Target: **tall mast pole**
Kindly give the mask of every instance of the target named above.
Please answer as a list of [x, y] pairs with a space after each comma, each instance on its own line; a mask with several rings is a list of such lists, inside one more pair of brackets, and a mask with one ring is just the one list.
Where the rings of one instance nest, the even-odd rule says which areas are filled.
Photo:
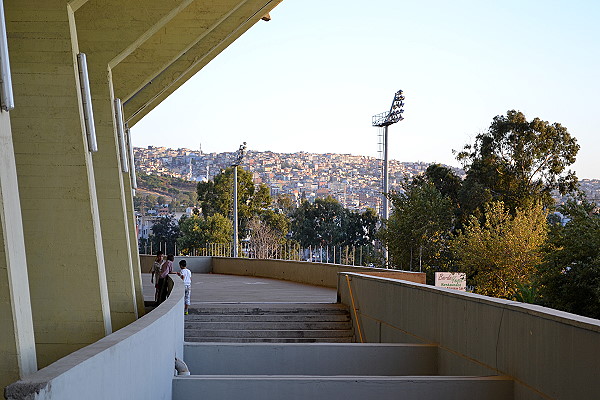
[[239, 243], [238, 234], [238, 176], [238, 166], [242, 161], [245, 154], [246, 148], [246, 141], [238, 148], [236, 159], [232, 165], [233, 169], [233, 233], [233, 257], [238, 258], [238, 241]]
[[[383, 222], [387, 221], [389, 218], [389, 201], [387, 197], [389, 190], [389, 173], [388, 169], [389, 165], [388, 154], [388, 127], [393, 124], [402, 120], [403, 120], [402, 113], [405, 111], [401, 108], [404, 106], [403, 99], [404, 101], [403, 91], [399, 90], [395, 94], [392, 104], [389, 111], [381, 114], [374, 115], [372, 119], [372, 125], [378, 127], [383, 128], [383, 151], [384, 155], [383, 160], [383, 183], [382, 192], [383, 198], [381, 214]], [[388, 257], [388, 251], [384, 247], [383, 252], [387, 265]]]
[[387, 124], [384, 128], [384, 145], [383, 180], [383, 205], [382, 216], [385, 221], [389, 218], [389, 207], [387, 194], [389, 191], [389, 173], [388, 166], [389, 168], [388, 151], [388, 127]]
[[237, 177], [238, 165], [234, 165], [234, 179], [233, 177], [234, 182], [233, 195], [234, 199], [233, 208], [233, 257], [236, 258], [238, 257], [238, 197], [237, 191], [238, 187], [238, 181]]

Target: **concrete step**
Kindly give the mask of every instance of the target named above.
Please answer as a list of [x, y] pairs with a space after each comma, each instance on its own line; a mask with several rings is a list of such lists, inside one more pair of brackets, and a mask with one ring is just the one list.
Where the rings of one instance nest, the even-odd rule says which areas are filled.
[[192, 331], [186, 332], [186, 338], [195, 336], [206, 337], [229, 337], [252, 338], [311, 338], [334, 337], [345, 337], [352, 336], [352, 332], [349, 330], [335, 330], [331, 329], [327, 330], [260, 330], [256, 329], [254, 330], [210, 330]]
[[438, 350], [436, 345], [408, 344], [351, 343], [347, 344], [331, 343], [313, 343], [309, 344], [295, 343], [248, 343], [244, 344], [230, 343], [185, 343], [184, 348], [184, 357], [192, 375], [301, 375], [324, 376], [342, 375], [367, 376], [398, 376], [437, 375], [438, 371], [437, 366]]
[[186, 322], [242, 322], [246, 321], [259, 322], [271, 322], [288, 321], [292, 322], [307, 321], [318, 321], [341, 322], [350, 321], [350, 315], [347, 313], [340, 312], [338, 313], [306, 314], [295, 313], [295, 314], [268, 313], [262, 314], [190, 314], [184, 317]]
[[348, 311], [346, 307], [340, 304], [322, 303], [205, 303], [200, 306], [189, 307], [189, 311], [190, 315], [213, 315], [218, 314], [222, 315], [235, 314], [257, 315], [272, 314], [346, 314]]
[[349, 336], [345, 337], [338, 337], [302, 338], [286, 338], [282, 337], [272, 338], [250, 338], [228, 337], [203, 337], [200, 336], [196, 337], [185, 337], [185, 341], [189, 343], [226, 343], [230, 344], [239, 343], [259, 343], [257, 344], [266, 343], [352, 343], [353, 337]]
[[353, 332], [349, 313], [345, 305], [326, 303], [204, 303], [200, 306], [189, 309], [190, 314], [185, 317], [185, 340], [192, 342], [344, 342], [352, 342]]
[[352, 328], [350, 321], [341, 322], [321, 321], [262, 321], [258, 322], [250, 321], [222, 322], [192, 322], [186, 321], [184, 326], [186, 330], [204, 331], [209, 330], [298, 330], [349, 330]]
[[448, 400], [470, 399], [487, 400], [513, 400], [513, 381], [506, 377], [496, 376], [491, 377], [421, 376], [384, 377], [378, 376], [325, 376], [317, 377], [300, 375], [296, 376], [249, 375], [212, 375], [202, 376], [194, 375], [187, 377], [174, 377], [173, 382], [173, 400], [190, 400], [194, 399], [211, 400], [256, 400], [273, 399], [302, 400], [306, 399], [317, 400], [341, 399], [350, 400], [376, 399], [381, 400], [420, 400], [425, 399]]

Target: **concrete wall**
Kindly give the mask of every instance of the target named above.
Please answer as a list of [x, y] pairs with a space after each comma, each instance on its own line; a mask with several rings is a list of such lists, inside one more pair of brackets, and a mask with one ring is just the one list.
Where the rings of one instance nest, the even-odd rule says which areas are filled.
[[353, 272], [384, 273], [389, 277], [391, 273], [398, 279], [406, 280], [414, 282], [425, 283], [425, 274], [421, 273], [381, 269], [375, 268], [316, 263], [298, 261], [268, 260], [237, 258], [229, 258], [213, 257], [212, 268], [213, 273], [252, 276], [279, 279], [325, 287], [336, 288], [338, 283], [337, 275], [341, 272]]
[[[178, 267], [179, 261], [185, 259], [188, 267], [192, 273], [212, 273], [212, 257], [205, 257], [201, 256], [197, 257], [179, 256], [175, 258], [174, 263], [174, 267]], [[139, 256], [141, 268], [143, 273], [150, 273], [153, 264], [156, 256], [150, 255], [141, 255]], [[179, 269], [175, 268], [176, 272]]]
[[172, 389], [171, 381], [174, 374], [174, 356], [183, 358], [183, 283], [179, 280], [174, 280], [175, 285], [170, 297], [157, 308], [143, 317], [114, 333], [57, 361], [34, 374], [7, 387], [5, 393], [6, 399], [34, 399], [38, 400], [51, 399], [67, 400], [72, 399], [171, 399]]
[[212, 257], [183, 257], [175, 257], [174, 265], [177, 267], [180, 260], [185, 259], [187, 264], [187, 268], [189, 268], [192, 273], [212, 273]]
[[[364, 338], [368, 342], [405, 342], [438, 344], [438, 373], [445, 375], [506, 375], [515, 380], [515, 400], [568, 399], [597, 399], [600, 388], [597, 372], [600, 368], [600, 321], [537, 306], [418, 284], [355, 274], [350, 274], [350, 284]], [[345, 276], [340, 273], [338, 295], [344, 304], [351, 305], [351, 300]], [[357, 324], [351, 309], [355, 330]]]

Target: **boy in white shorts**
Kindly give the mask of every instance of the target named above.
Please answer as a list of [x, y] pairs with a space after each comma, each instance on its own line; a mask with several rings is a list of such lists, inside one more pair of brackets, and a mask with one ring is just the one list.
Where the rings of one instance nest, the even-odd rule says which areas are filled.
[[186, 266], [187, 264], [185, 260], [180, 260], [179, 265], [181, 272], [176, 273], [183, 281], [185, 289], [185, 294], [184, 299], [185, 305], [184, 314], [188, 316], [188, 306], [190, 305], [191, 291], [191, 272]]

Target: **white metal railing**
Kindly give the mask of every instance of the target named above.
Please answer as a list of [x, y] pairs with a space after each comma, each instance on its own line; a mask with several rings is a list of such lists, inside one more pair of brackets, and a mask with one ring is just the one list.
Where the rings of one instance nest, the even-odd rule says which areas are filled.
[[[346, 265], [373, 265], [373, 248], [369, 246], [314, 246], [302, 247], [296, 244], [254, 245], [248, 242], [242, 242], [238, 249], [238, 256], [242, 258], [265, 259], [296, 261], [305, 261]], [[194, 248], [180, 248], [176, 245], [162, 242], [156, 250], [151, 243], [140, 247], [140, 254], [152, 255], [158, 250], [180, 256], [233, 257], [233, 243], [210, 243], [202, 247]]]

